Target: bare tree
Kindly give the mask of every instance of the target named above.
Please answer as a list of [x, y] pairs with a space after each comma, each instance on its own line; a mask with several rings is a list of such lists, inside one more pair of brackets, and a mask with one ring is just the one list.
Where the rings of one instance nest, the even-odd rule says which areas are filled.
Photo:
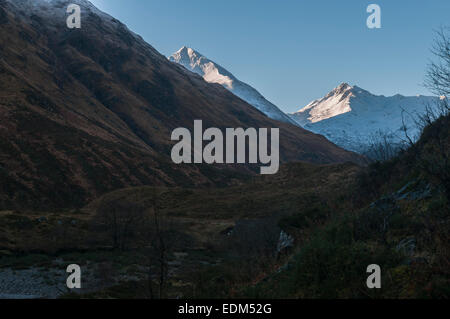
[[[174, 246], [177, 239], [172, 220], [168, 217], [166, 213], [163, 213], [155, 191], [150, 202], [151, 207], [149, 210], [147, 241], [148, 241], [148, 255], [149, 259], [148, 268], [148, 285], [150, 296], [153, 300], [156, 296], [160, 299], [164, 298], [166, 293], [167, 284], [169, 277], [169, 259], [173, 251]], [[157, 289], [156, 293], [153, 287], [154, 278], [156, 281]], [[159, 193], [158, 197], [162, 195]]]
[[386, 161], [391, 159], [396, 156], [401, 149], [401, 143], [395, 142], [394, 138], [388, 133], [380, 130], [376, 132], [369, 137], [370, 141], [369, 145], [363, 154], [370, 158], [377, 161]]
[[448, 100], [450, 93], [450, 27], [442, 27], [436, 31], [436, 38], [431, 50], [432, 53], [435, 57], [436, 61], [430, 61], [426, 74], [424, 85], [433, 93], [439, 96], [440, 100], [436, 104], [430, 105], [431, 104], [426, 105], [424, 113], [418, 116], [415, 122], [422, 131], [442, 116], [446, 116], [450, 114], [450, 108]]
[[448, 103], [448, 99], [442, 96], [439, 101], [433, 105], [427, 104], [423, 113], [418, 115], [414, 120], [416, 125], [422, 133], [426, 127], [430, 125], [441, 117], [449, 115], [450, 109]]
[[402, 123], [401, 130], [403, 133], [405, 137], [406, 141], [404, 139], [404, 141], [410, 148], [414, 148], [415, 146], [414, 137], [411, 136], [408, 131], [408, 127], [405, 120], [405, 113], [408, 113], [411, 117], [411, 114], [410, 114], [402, 108], [401, 116], [402, 120]]
[[437, 59], [437, 61], [431, 61], [428, 67], [425, 84], [432, 92], [438, 95], [449, 96], [450, 94], [450, 27], [446, 26], [447, 27], [442, 27], [436, 32], [437, 36], [431, 51]]
[[145, 207], [137, 203], [131, 202], [127, 200], [114, 200], [110, 201], [104, 200], [100, 204], [97, 210], [97, 214], [95, 220], [96, 224], [105, 229], [111, 239], [113, 249], [120, 249], [124, 250], [128, 248], [128, 245], [132, 239], [136, 239], [139, 235], [142, 222], [145, 218]]
[[422, 138], [430, 140], [427, 144], [422, 146], [419, 156], [419, 165], [430, 177], [438, 182], [444, 189], [447, 195], [450, 196], [450, 150], [449, 127], [449, 113], [448, 96], [450, 93], [450, 27], [442, 27], [437, 33], [437, 38], [433, 47], [432, 52], [437, 57], [437, 62], [431, 62], [428, 69], [426, 79], [426, 86], [433, 92], [441, 96], [439, 107], [436, 111], [430, 109], [422, 116], [421, 121], [424, 128]]

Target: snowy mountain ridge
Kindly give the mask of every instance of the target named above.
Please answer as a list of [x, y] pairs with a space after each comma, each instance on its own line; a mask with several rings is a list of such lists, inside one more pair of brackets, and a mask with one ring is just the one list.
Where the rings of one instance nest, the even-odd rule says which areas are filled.
[[259, 110], [270, 118], [291, 124], [298, 125], [298, 124], [276, 106], [267, 100], [255, 89], [249, 85], [239, 80], [231, 73], [221, 66], [205, 57], [200, 53], [191, 48], [184, 46], [167, 59], [171, 61], [182, 65], [187, 69], [198, 74], [204, 78], [204, 80], [210, 83], [217, 83], [223, 86], [237, 96]]
[[392, 143], [400, 143], [404, 140], [403, 123], [404, 122], [411, 136], [417, 137], [420, 132], [415, 122], [417, 116], [424, 113], [427, 106], [433, 107], [439, 101], [439, 97], [423, 96], [404, 96], [399, 94], [388, 97], [381, 95], [375, 95], [357, 86], [351, 86], [346, 83], [342, 83], [323, 98], [315, 100], [291, 115], [302, 127], [313, 132], [323, 135], [339, 146], [362, 154], [377, 136], [387, 135]]

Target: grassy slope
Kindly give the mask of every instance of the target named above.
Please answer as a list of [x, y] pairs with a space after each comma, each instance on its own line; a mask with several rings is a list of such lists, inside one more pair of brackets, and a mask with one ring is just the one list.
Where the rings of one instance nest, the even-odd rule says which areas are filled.
[[[258, 297], [299, 298], [360, 298], [371, 297], [396, 298], [427, 297], [448, 298], [450, 294], [449, 268], [450, 246], [448, 182], [450, 143], [449, 125], [450, 117], [446, 116], [427, 126], [417, 144], [389, 162], [372, 164], [359, 178], [358, 187], [353, 190], [357, 194], [353, 211], [342, 211], [328, 221], [326, 225], [313, 230], [308, 241], [299, 246], [282, 272], [273, 275], [267, 280], [256, 285], [247, 286], [241, 293], [245, 296]], [[380, 265], [382, 270], [382, 289], [371, 290], [366, 288], [366, 266], [373, 263]], [[286, 219], [284, 224], [294, 226], [298, 229], [305, 227], [305, 211]]]
[[[127, 251], [110, 251], [111, 243], [107, 235], [96, 232], [92, 227], [92, 221], [101, 202], [109, 202], [117, 200], [138, 202], [149, 207], [155, 193], [162, 213], [171, 217], [173, 231], [180, 233], [182, 237], [174, 251], [183, 255], [181, 267], [175, 265], [173, 270], [176, 274], [170, 282], [182, 282], [181, 294], [188, 296], [205, 296], [207, 288], [197, 288], [198, 292], [192, 294], [192, 287], [199, 285], [196, 278], [201, 278], [218, 264], [226, 264], [227, 260], [235, 260], [233, 242], [224, 234], [225, 230], [244, 220], [259, 221], [269, 217], [275, 222], [284, 216], [289, 216], [312, 205], [337, 205], [346, 193], [360, 168], [353, 164], [324, 165], [300, 164], [290, 164], [282, 167], [279, 175], [266, 177], [258, 176], [248, 183], [236, 187], [201, 189], [147, 187], [127, 188], [110, 193], [93, 202], [80, 211], [45, 213], [22, 211], [5, 211], [0, 214], [2, 236], [0, 240], [0, 255], [3, 255], [1, 266], [30, 267], [41, 264], [52, 264], [52, 260], [59, 258], [84, 264], [89, 261], [96, 262], [101, 259], [106, 262], [112, 262], [118, 270], [131, 266], [144, 267], [147, 259], [137, 243]], [[129, 297], [143, 296], [146, 292], [121, 291]], [[257, 273], [246, 274], [246, 278], [250, 279], [266, 269], [261, 268]], [[173, 288], [170, 294], [181, 293], [177, 288]], [[174, 254], [170, 257], [176, 262], [178, 257]], [[228, 288], [224, 287], [222, 296], [226, 295]], [[331, 209], [327, 217], [333, 213]], [[346, 205], [347, 200], [341, 202]]]

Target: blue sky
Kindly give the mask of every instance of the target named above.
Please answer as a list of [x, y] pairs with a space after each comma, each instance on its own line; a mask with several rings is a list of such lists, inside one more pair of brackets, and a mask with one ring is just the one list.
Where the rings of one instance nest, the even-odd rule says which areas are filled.
[[[90, 0], [99, 8], [120, 20], [164, 55], [170, 55], [184, 45], [190, 46], [227, 69], [241, 80], [255, 87], [268, 99], [287, 112], [293, 112], [315, 99], [321, 97], [342, 82], [357, 85], [376, 94], [393, 95], [397, 93], [405, 95], [430, 94], [422, 85], [428, 60], [432, 57], [429, 50], [432, 44], [434, 30], [443, 25], [450, 25], [450, 0], [430, 0], [426, 1], [410, 0], [348, 0], [344, 1], [328, 0], [305, 1], [301, 0], [191, 0]], [[368, 29], [366, 25], [366, 7], [374, 2], [381, 7], [381, 29]]]

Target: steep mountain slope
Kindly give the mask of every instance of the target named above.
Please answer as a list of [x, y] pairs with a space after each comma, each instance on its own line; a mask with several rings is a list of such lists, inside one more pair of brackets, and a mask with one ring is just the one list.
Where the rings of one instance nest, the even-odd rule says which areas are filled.
[[293, 120], [276, 106], [267, 100], [255, 89], [249, 85], [239, 80], [232, 74], [221, 66], [205, 57], [200, 53], [188, 47], [183, 47], [168, 58], [171, 61], [182, 65], [186, 68], [202, 76], [207, 82], [220, 84], [236, 95], [268, 116], [273, 119], [287, 123], [296, 124]]
[[351, 86], [346, 83], [343, 83], [322, 98], [314, 101], [290, 116], [305, 128], [323, 135], [338, 145], [347, 149], [359, 152], [364, 152], [370, 143], [381, 135], [388, 135], [391, 142], [398, 143], [404, 139], [402, 117], [410, 135], [416, 137], [419, 133], [414, 121], [418, 114], [422, 114], [427, 106], [433, 106], [438, 102], [438, 98], [424, 96], [406, 97], [398, 94], [392, 97], [378, 96], [356, 86]]
[[[203, 119], [204, 126], [227, 127], [280, 127], [280, 155], [283, 161], [304, 161], [324, 163], [350, 161], [358, 162], [362, 159], [355, 154], [342, 150], [322, 137], [295, 126], [278, 122], [270, 119], [219, 85], [206, 83], [202, 78], [171, 62], [117, 20], [99, 11], [86, 0], [0, 0], [0, 43], [7, 43], [0, 48], [0, 204], [4, 207], [24, 206], [36, 208], [81, 206], [87, 201], [107, 191], [130, 186], [147, 185], [172, 185], [199, 186], [217, 183], [228, 184], [243, 170], [248, 173], [245, 167], [216, 167], [204, 165], [174, 165], [170, 159], [171, 131], [177, 127], [192, 128], [194, 119]], [[71, 3], [78, 3], [82, 9], [82, 29], [67, 29], [66, 24], [66, 8]]]

